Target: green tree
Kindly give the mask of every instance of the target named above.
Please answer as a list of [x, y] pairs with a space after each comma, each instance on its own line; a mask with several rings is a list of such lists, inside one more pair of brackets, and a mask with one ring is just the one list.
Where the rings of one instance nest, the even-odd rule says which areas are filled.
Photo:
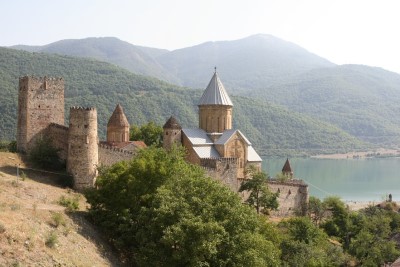
[[47, 137], [43, 137], [36, 140], [35, 144], [32, 148], [29, 153], [29, 158], [32, 163], [36, 166], [40, 168], [55, 170], [59, 170], [65, 168], [65, 164], [59, 157], [58, 153], [60, 149], [55, 148], [51, 139]]
[[252, 178], [247, 180], [243, 182], [238, 192], [249, 191], [249, 196], [246, 201], [249, 205], [254, 206], [258, 214], [261, 212], [268, 214], [270, 210], [275, 210], [278, 208], [278, 204], [277, 197], [279, 196], [279, 192], [273, 193], [269, 190], [267, 183], [267, 173], [263, 172], [255, 172], [251, 171]]
[[320, 199], [313, 196], [310, 196], [309, 199], [308, 210], [308, 214], [311, 219], [315, 225], [319, 225], [327, 215], [327, 209], [325, 203], [323, 203]]
[[204, 176], [203, 170], [196, 166], [185, 163], [183, 150], [175, 148], [169, 153], [159, 148], [152, 147], [138, 152], [138, 156], [128, 163], [119, 163], [102, 172], [97, 181], [97, 190], [88, 191], [86, 195], [91, 207], [90, 213], [94, 221], [106, 230], [110, 238], [118, 248], [139, 266], [280, 266], [280, 253], [274, 241], [277, 240], [276, 231], [265, 222], [250, 208], [242, 204], [238, 195], [216, 181]]
[[151, 121], [146, 124], [144, 124], [139, 127], [135, 125], [132, 125], [130, 129], [130, 140], [140, 140], [144, 142], [147, 146], [154, 145], [161, 148], [162, 144], [162, 138], [163, 130], [161, 126], [157, 125], [152, 121]]

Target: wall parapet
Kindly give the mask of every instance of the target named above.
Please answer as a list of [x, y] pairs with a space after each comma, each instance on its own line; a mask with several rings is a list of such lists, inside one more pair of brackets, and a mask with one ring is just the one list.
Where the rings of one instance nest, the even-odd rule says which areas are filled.
[[99, 144], [99, 148], [102, 148], [103, 149], [112, 151], [121, 153], [126, 154], [133, 155], [134, 153], [133, 151], [125, 150], [124, 149], [111, 146], [103, 144]]

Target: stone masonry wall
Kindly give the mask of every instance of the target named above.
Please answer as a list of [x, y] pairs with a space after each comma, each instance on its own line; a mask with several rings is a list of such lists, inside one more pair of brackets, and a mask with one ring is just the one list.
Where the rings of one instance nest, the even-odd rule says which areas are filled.
[[219, 181], [230, 188], [233, 192], [238, 192], [240, 185], [238, 178], [237, 180], [238, 162], [238, 158], [221, 158], [217, 159], [209, 158], [207, 159], [201, 159], [201, 165], [205, 170], [207, 175], [214, 179]]
[[25, 76], [20, 78], [19, 83], [18, 106], [17, 148], [18, 150], [24, 152], [28, 152], [34, 145], [37, 139], [45, 135], [45, 130], [52, 122], [60, 125], [64, 125], [64, 80], [60, 78], [34, 77]]
[[121, 149], [117, 148], [113, 148], [105, 145], [99, 145], [98, 149], [99, 161], [99, 165], [102, 166], [110, 166], [118, 162], [123, 161], [127, 161], [131, 159], [135, 154], [134, 152]]
[[75, 189], [81, 190], [85, 188], [93, 186], [97, 175], [98, 159], [98, 147], [97, 124], [97, 112], [95, 108], [71, 107], [70, 111], [68, 143], [67, 171], [74, 177], [74, 185]]
[[268, 185], [269, 189], [273, 192], [279, 192], [278, 202], [279, 204], [278, 211], [273, 211], [272, 215], [283, 217], [289, 216], [297, 214], [305, 215], [308, 203], [308, 185], [301, 180], [290, 180], [285, 182], [281, 182], [274, 179], [268, 180]]
[[69, 128], [63, 125], [55, 124], [56, 123], [51, 123], [48, 127], [47, 131], [47, 135], [52, 141], [53, 146], [58, 149], [59, 149], [58, 156], [59, 154], [60, 159], [66, 161], [68, 153], [68, 134]]

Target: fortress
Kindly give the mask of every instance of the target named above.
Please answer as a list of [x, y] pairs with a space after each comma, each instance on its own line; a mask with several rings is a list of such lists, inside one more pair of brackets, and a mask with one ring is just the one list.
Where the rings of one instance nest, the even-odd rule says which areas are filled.
[[97, 112], [96, 108], [70, 107], [69, 126], [65, 126], [64, 101], [64, 82], [63, 78], [32, 77], [26, 76], [19, 79], [18, 106], [17, 151], [28, 153], [35, 145], [39, 139], [45, 138], [52, 141], [53, 146], [59, 149], [59, 157], [66, 162], [67, 170], [73, 177], [75, 189], [80, 190], [94, 185], [98, 167], [102, 165], [108, 166], [117, 162], [130, 159], [138, 149], [146, 146], [143, 142], [137, 141], [129, 142], [129, 124], [121, 106], [118, 104], [107, 125], [107, 140], [100, 142], [98, 137], [97, 122]]
[[[102, 165], [108, 166], [120, 161], [129, 160], [138, 149], [145, 147], [145, 143], [138, 141], [129, 141], [129, 124], [121, 106], [117, 105], [107, 125], [107, 141], [99, 141], [97, 127], [97, 112], [95, 108], [71, 107], [69, 117], [69, 125], [65, 126], [64, 101], [64, 82], [63, 78], [32, 77], [26, 76], [19, 79], [18, 110], [17, 146], [18, 151], [28, 153], [40, 138], [48, 138], [59, 151], [60, 158], [66, 161], [67, 171], [73, 176], [75, 189], [80, 190], [94, 185], [98, 167]], [[163, 147], [168, 150], [175, 144], [184, 146], [187, 151], [187, 161], [203, 167], [207, 175], [221, 182], [237, 193], [243, 180], [248, 179], [246, 171], [250, 166], [257, 170], [261, 170], [262, 159], [257, 153], [250, 142], [241, 131], [232, 128], [233, 118], [233, 104], [222, 83], [215, 71], [199, 102], [199, 127], [194, 129], [182, 128], [177, 119], [171, 116], [163, 127]], [[308, 201], [308, 186], [301, 180], [293, 179], [293, 173], [288, 159], [281, 172], [289, 178], [285, 181], [270, 179], [268, 183], [271, 191], [279, 193], [279, 215], [283, 216], [292, 214], [296, 212], [304, 214]], [[244, 191], [241, 197], [246, 198]]]

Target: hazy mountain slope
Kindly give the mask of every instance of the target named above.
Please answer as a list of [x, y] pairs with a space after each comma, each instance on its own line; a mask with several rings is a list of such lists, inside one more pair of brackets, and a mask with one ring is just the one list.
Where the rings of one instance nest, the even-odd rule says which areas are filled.
[[[14, 139], [16, 131], [17, 99], [18, 77], [26, 74], [40, 76], [64, 76], [66, 87], [66, 114], [70, 114], [68, 108], [72, 106], [94, 106], [98, 109], [99, 130], [103, 138], [107, 122], [116, 104], [121, 103], [131, 124], [141, 124], [151, 120], [162, 125], [170, 115], [174, 114], [184, 127], [196, 127], [198, 118], [196, 105], [202, 91], [181, 88], [157, 80], [136, 75], [110, 64], [88, 59], [82, 59], [56, 55], [26, 52], [4, 48], [0, 48], [0, 115], [0, 139]], [[235, 105], [234, 110], [234, 125], [246, 134], [258, 150], [264, 153], [270, 153], [270, 148], [294, 149], [300, 150], [315, 149], [322, 149], [339, 150], [344, 146], [348, 149], [365, 147], [361, 142], [335, 128], [316, 120], [301, 116], [278, 106], [259, 101], [238, 97], [232, 97]], [[308, 131], [313, 134], [303, 134]]]
[[243, 92], [242, 93], [250, 96], [268, 100], [285, 105], [290, 109], [300, 112], [333, 124], [353, 135], [370, 142], [391, 145], [396, 145], [400, 140], [400, 98], [400, 75], [383, 69], [357, 65], [345, 65], [332, 68], [315, 69], [310, 71], [284, 83], [261, 89]]
[[217, 66], [219, 72], [224, 78], [225, 84], [233, 90], [237, 88], [243, 88], [247, 89], [267, 86], [276, 81], [280, 81], [294, 75], [305, 72], [312, 69], [323, 67], [330, 67], [335, 65], [327, 60], [317, 56], [294, 44], [269, 35], [258, 34], [242, 39], [231, 41], [208, 42], [195, 46], [172, 51], [157, 57], [158, 61], [167, 69], [180, 79], [185, 86], [200, 88], [206, 86], [207, 78], [210, 74], [214, 66]]
[[71, 39], [58, 41], [41, 47], [36, 46], [32, 47], [20, 45], [11, 48], [19, 49], [34, 52], [54, 53], [62, 55], [67, 55], [81, 57], [87, 57], [111, 63], [127, 69], [135, 73], [159, 78], [168, 81], [175, 81], [175, 78], [167, 73], [163, 68], [154, 58], [167, 52], [168, 50], [136, 46], [113, 37], [103, 37], [101, 38]]

